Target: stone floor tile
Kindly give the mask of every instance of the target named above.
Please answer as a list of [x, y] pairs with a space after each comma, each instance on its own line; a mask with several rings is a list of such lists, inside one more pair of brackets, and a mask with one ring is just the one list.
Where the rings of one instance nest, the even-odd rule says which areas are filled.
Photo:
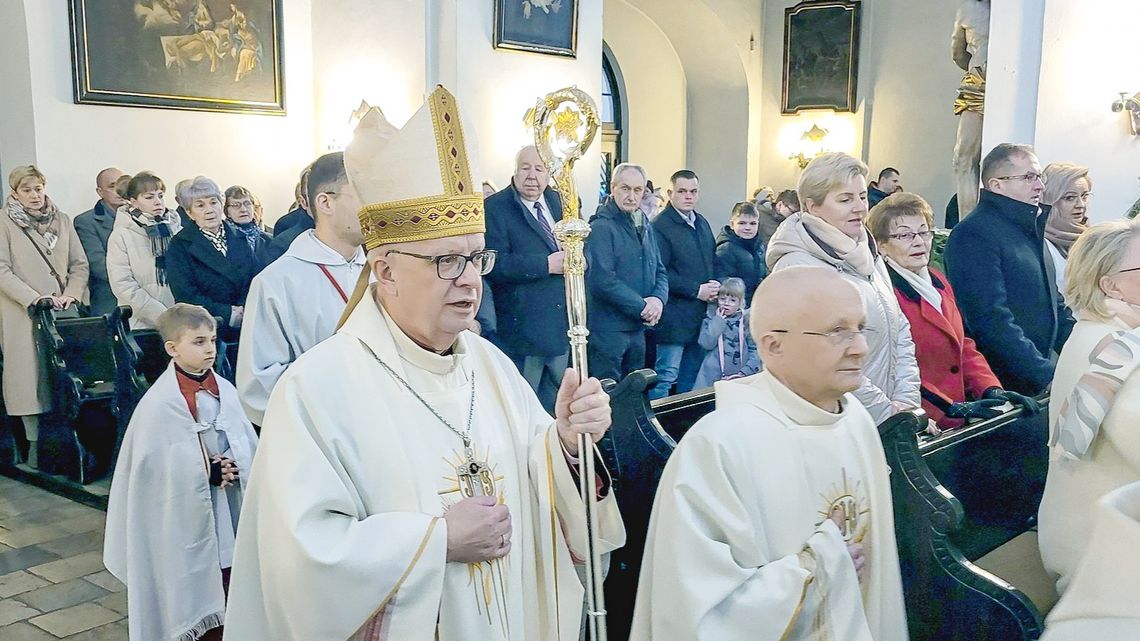
[[104, 538], [102, 528], [97, 529], [42, 543], [37, 546], [63, 557], [73, 556], [92, 551], [102, 551]]
[[106, 519], [106, 515], [98, 511], [92, 511], [92, 513], [65, 520], [53, 525], [73, 534], [81, 533], [104, 528]]
[[54, 583], [58, 583], [97, 572], [104, 568], [102, 558], [102, 551], [93, 551], [76, 556], [62, 559], [31, 567], [29, 571]]
[[29, 622], [61, 638], [67, 637], [120, 620], [122, 616], [115, 612], [94, 603], [87, 603], [30, 618]]
[[66, 637], [66, 641], [128, 641], [128, 626], [126, 620], [121, 620], [116, 622], [98, 627], [72, 636]]
[[0, 528], [0, 542], [14, 548], [21, 548], [65, 537], [75, 533], [71, 530], [65, 529], [56, 525], [33, 525], [29, 526], [19, 526], [12, 529]]
[[76, 578], [62, 583], [47, 586], [18, 595], [15, 599], [44, 613], [55, 611], [95, 600], [108, 594], [107, 590], [80, 578]]
[[4, 499], [0, 501], [0, 518], [6, 519], [15, 516], [45, 509], [63, 507], [75, 504], [67, 499], [45, 491], [41, 494], [37, 494], [14, 501]]
[[6, 598], [43, 587], [51, 584], [48, 581], [22, 570], [0, 576], [0, 599]]
[[128, 608], [127, 595], [126, 591], [121, 591], [98, 598], [94, 602], [100, 605], [125, 616], [128, 614]]
[[89, 581], [111, 592], [119, 592], [125, 590], [125, 586], [107, 570], [102, 571], [86, 576], [85, 580]]
[[39, 611], [13, 599], [0, 600], [0, 626], [4, 626], [33, 617], [40, 614]]
[[0, 627], [0, 638], [4, 641], [58, 641], [56, 637], [32, 625], [25, 622], [19, 622], [11, 625]]
[[12, 528], [15, 524], [30, 525], [53, 525], [59, 522], [91, 514], [101, 514], [100, 511], [78, 503], [72, 503], [67, 505], [38, 510], [21, 514], [0, 520], [0, 528]]
[[0, 573], [5, 574], [50, 562], [59, 559], [59, 556], [36, 546], [31, 546], [0, 553]]

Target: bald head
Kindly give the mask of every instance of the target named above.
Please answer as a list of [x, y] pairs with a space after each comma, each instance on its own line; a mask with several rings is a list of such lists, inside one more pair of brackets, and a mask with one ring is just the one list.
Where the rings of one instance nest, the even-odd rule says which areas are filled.
[[765, 278], [754, 295], [751, 310], [751, 331], [766, 369], [799, 396], [828, 411], [834, 411], [842, 395], [857, 388], [862, 380], [862, 364], [867, 352], [867, 344], [862, 332], [865, 321], [864, 305], [858, 289], [834, 271], [823, 267], [798, 266], [777, 271]]
[[530, 201], [537, 201], [541, 196], [549, 184], [550, 177], [549, 170], [535, 146], [531, 145], [522, 148], [516, 155], [515, 173], [512, 179], [513, 186], [523, 199]]
[[97, 194], [107, 207], [114, 211], [126, 202], [115, 190], [116, 182], [125, 174], [119, 169], [111, 167], [102, 170], [97, 174], [96, 181], [96, 190]]

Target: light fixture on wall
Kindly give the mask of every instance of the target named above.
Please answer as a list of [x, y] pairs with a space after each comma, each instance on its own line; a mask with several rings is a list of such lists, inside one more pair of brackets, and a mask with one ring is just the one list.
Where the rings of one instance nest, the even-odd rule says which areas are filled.
[[1124, 92], [1119, 92], [1120, 98], [1112, 103], [1111, 108], [1114, 113], [1127, 112], [1129, 129], [1129, 133], [1134, 136], [1140, 134], [1140, 92], [1130, 97]]
[[328, 152], [343, 151], [353, 136], [356, 128], [360, 121], [371, 107], [366, 100], [361, 100], [360, 104], [350, 115], [344, 130], [335, 135], [326, 147]]
[[828, 130], [822, 128], [817, 124], [813, 124], [811, 128], [806, 131], [800, 136], [798, 148], [792, 153], [788, 157], [796, 162], [800, 169], [805, 168], [814, 158], [827, 151], [827, 144]]

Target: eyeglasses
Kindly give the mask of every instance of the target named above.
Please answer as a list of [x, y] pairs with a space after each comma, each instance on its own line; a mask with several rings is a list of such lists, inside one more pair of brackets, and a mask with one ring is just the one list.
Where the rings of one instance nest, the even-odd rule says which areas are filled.
[[857, 336], [862, 336], [865, 338], [874, 331], [871, 328], [866, 327], [857, 329], [837, 329], [827, 332], [822, 332], [804, 331], [794, 332], [791, 330], [769, 330], [775, 333], [797, 333], [805, 335], [825, 337], [833, 346], [847, 345], [851, 344]]
[[491, 273], [498, 253], [494, 250], [480, 250], [468, 256], [457, 254], [449, 254], [434, 256], [428, 256], [392, 249], [388, 254], [400, 254], [435, 263], [437, 275], [440, 279], [453, 281], [462, 276], [466, 269], [468, 263], [472, 263], [481, 276]]
[[228, 207], [235, 209], [246, 209], [250, 210], [254, 209], [254, 204], [249, 201], [233, 201], [229, 203]]
[[1116, 273], [1119, 274], [1131, 272], [1140, 271], [1140, 267], [1133, 267], [1135, 268], [1130, 268], [1117, 271]]
[[913, 241], [915, 237], [918, 237], [925, 241], [930, 241], [934, 235], [934, 231], [926, 230], [928, 231], [914, 232], [907, 232], [888, 235], [888, 238], [894, 240], [899, 240], [905, 243], [909, 243]]
[[1064, 195], [1059, 199], [1065, 203], [1072, 204], [1079, 198], [1084, 203], [1088, 203], [1093, 195], [1092, 192], [1085, 192], [1080, 194], [1070, 193]]
[[1041, 174], [1033, 172], [1027, 172], [1027, 173], [1019, 175], [996, 177], [997, 180], [1022, 180], [1029, 184], [1039, 179], [1043, 186], [1046, 182], [1046, 177]]

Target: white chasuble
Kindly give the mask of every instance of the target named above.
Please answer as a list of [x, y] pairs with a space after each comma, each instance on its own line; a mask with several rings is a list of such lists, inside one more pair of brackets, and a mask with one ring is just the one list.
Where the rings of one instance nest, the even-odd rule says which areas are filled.
[[[227, 639], [279, 641], [342, 641], [349, 639], [416, 641], [577, 640], [584, 592], [571, 559], [585, 555], [584, 509], [552, 421], [511, 362], [486, 341], [465, 331], [448, 357], [420, 349], [366, 296], [336, 335], [304, 354], [276, 384], [265, 417], [266, 429], [244, 504], [237, 542], [225, 634]], [[505, 558], [483, 564], [447, 563], [445, 508], [465, 496], [464, 491], [495, 495], [511, 509], [512, 550]], [[624, 529], [612, 494], [598, 504], [603, 552], [624, 544]], [[425, 404], [462, 433], [467, 425], [473, 380], [475, 395], [470, 434], [475, 457], [487, 472], [465, 480], [456, 471], [465, 461], [463, 442]], [[383, 361], [423, 399], [418, 399], [377, 361]]]
[[[199, 422], [191, 416], [172, 363], [142, 398], [131, 417], [116, 464], [109, 497], [104, 547], [104, 564], [114, 576], [128, 586], [129, 633], [131, 639], [178, 641], [197, 639], [208, 630], [222, 624], [226, 606], [221, 569], [228, 566], [233, 548], [233, 523], [257, 448], [257, 438], [238, 401], [236, 391], [228, 381], [216, 376], [220, 397], [217, 401], [203, 392], [198, 394]], [[214, 453], [225, 453], [237, 463], [241, 482], [224, 489], [209, 486], [209, 456]]]
[[[655, 500], [640, 579], [631, 641], [729, 641], [738, 639], [784, 641], [904, 641], [908, 638], [895, 539], [888, 470], [875, 425], [861, 404], [850, 394], [844, 396], [840, 413], [828, 413], [797, 396], [766, 371], [751, 377], [715, 383], [716, 410], [696, 423], [680, 443], [666, 465]], [[861, 585], [847, 549], [848, 542], [863, 544], [868, 570]]]

